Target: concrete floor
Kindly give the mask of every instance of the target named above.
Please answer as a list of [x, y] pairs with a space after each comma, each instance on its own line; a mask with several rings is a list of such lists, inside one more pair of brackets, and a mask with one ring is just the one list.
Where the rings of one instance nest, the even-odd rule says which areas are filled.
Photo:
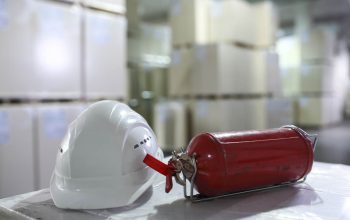
[[315, 156], [315, 160], [317, 161], [333, 163], [338, 163], [350, 165], [350, 120], [347, 120], [339, 124], [332, 126], [319, 129], [305, 129], [309, 134], [316, 133], [319, 135], [318, 143], [316, 149]]

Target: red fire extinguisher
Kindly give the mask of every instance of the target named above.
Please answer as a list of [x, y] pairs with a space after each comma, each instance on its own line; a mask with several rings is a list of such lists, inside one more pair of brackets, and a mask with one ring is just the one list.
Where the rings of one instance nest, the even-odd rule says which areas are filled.
[[[190, 143], [185, 152], [181, 154], [173, 154], [167, 165], [148, 154], [144, 160], [147, 165], [166, 176], [166, 187], [165, 191], [168, 192], [172, 189], [172, 177], [175, 177], [176, 182], [184, 186], [184, 191], [185, 197], [194, 200], [205, 200], [225, 196], [268, 189], [286, 185], [298, 183], [305, 180], [312, 167], [313, 161], [313, 154], [317, 139], [317, 135], [310, 135], [301, 129], [293, 125], [289, 125], [276, 129], [257, 131], [234, 132], [214, 133], [206, 133], [200, 134], [193, 138]], [[186, 185], [187, 179], [190, 183], [190, 195], [187, 195], [187, 189]], [[196, 189], [199, 194], [194, 195], [193, 189]], [[181, 172], [183, 177], [180, 176]]]

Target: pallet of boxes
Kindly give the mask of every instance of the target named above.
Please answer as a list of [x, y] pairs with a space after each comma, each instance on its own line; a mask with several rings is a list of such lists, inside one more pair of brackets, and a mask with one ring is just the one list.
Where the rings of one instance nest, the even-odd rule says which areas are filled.
[[281, 57], [283, 91], [285, 95], [295, 100], [295, 123], [303, 127], [321, 127], [336, 124], [343, 120], [343, 114], [345, 107], [347, 88], [349, 80], [349, 54], [344, 41], [336, 39], [337, 35], [336, 31], [330, 27], [325, 26], [323, 27], [313, 27], [301, 37], [292, 35], [279, 40], [279, 50]]
[[253, 4], [238, 0], [215, 1], [211, 0], [196, 0], [192, 1], [181, 0], [173, 2], [170, 14], [170, 21], [172, 29], [172, 39], [173, 47], [168, 82], [169, 96], [174, 100], [188, 109], [190, 113], [186, 120], [192, 122], [186, 127], [192, 130], [188, 134], [192, 136], [200, 132], [211, 131], [226, 131], [269, 128], [291, 123], [291, 105], [289, 101], [278, 97], [280, 88], [278, 56], [273, 50], [277, 25], [277, 16], [273, 3], [267, 2]]
[[336, 32], [329, 28], [315, 28], [310, 32], [307, 42], [302, 42], [301, 46], [302, 50], [302, 65], [300, 71], [300, 82], [301, 96], [298, 101], [297, 122], [300, 126], [315, 127], [319, 127], [337, 124], [343, 119], [343, 110], [345, 105], [347, 86], [349, 79], [349, 63], [348, 65], [349, 56], [347, 47], [345, 43], [337, 39]]
[[0, 31], [0, 162], [0, 198], [7, 197], [48, 187], [55, 163], [57, 152], [70, 123], [88, 106], [86, 101], [93, 102], [102, 99], [115, 99], [127, 101], [128, 95], [128, 79], [126, 69], [126, 19], [124, 15], [126, 9], [124, 0], [112, 3], [108, 0], [53, 1], [45, 0], [30, 1], [20, 0], [7, 2], [3, 12], [9, 16], [9, 22], [2, 24], [5, 31]]

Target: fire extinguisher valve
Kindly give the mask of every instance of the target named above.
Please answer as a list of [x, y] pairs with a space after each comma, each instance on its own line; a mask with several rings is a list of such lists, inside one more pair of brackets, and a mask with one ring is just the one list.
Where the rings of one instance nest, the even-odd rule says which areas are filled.
[[[169, 162], [170, 163], [174, 164], [175, 168], [176, 168], [175, 171], [176, 172], [175, 179], [177, 183], [183, 186], [185, 186], [186, 183], [186, 179], [190, 179], [193, 177], [195, 169], [195, 161], [194, 157], [191, 157], [189, 156], [185, 153], [180, 154], [176, 154], [174, 151], [172, 157]], [[180, 176], [181, 172], [183, 174], [184, 178], [181, 178]]]

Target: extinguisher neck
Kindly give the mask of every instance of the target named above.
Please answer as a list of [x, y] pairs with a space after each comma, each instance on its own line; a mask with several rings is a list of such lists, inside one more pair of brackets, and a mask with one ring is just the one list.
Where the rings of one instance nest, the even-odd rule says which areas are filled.
[[318, 139], [318, 135], [316, 134], [308, 134], [307, 132], [300, 128], [296, 126], [292, 125], [284, 125], [286, 126], [282, 126], [282, 128], [289, 128], [294, 130], [300, 134], [302, 136], [307, 139], [311, 142], [311, 145], [313, 149], [313, 151], [315, 151]]
[[[191, 180], [194, 176], [196, 172], [196, 164], [195, 155], [191, 156], [190, 156], [186, 153], [176, 154], [174, 152], [172, 157], [169, 161], [169, 163], [174, 164], [175, 169], [176, 167], [176, 172], [175, 179], [177, 183], [183, 186], [185, 186], [186, 182], [186, 179]], [[183, 178], [179, 177], [181, 172], [183, 174]]]

